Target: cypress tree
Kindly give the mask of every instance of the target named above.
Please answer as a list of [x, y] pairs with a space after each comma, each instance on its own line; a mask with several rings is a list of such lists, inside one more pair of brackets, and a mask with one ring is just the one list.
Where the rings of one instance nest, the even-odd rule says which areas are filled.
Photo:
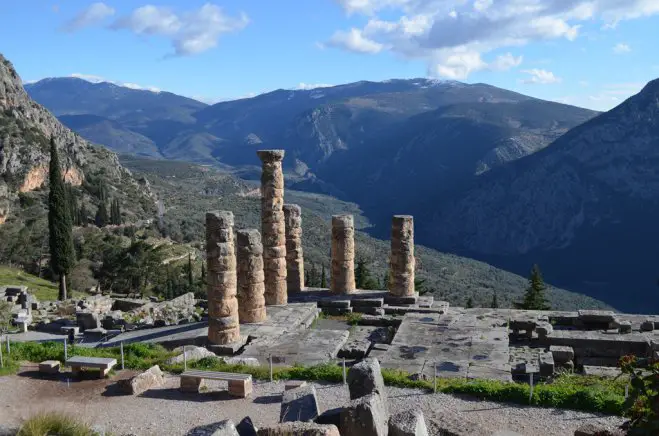
[[322, 265], [321, 276], [320, 283], [320, 287], [323, 288], [327, 288], [326, 272], [325, 271], [324, 265]]
[[88, 216], [89, 214], [84, 204], [83, 202], [78, 210], [78, 216], [79, 216], [78, 220], [81, 226], [87, 227], [88, 221]]
[[472, 297], [469, 297], [466, 302], [465, 308], [474, 308], [473, 301]]
[[188, 278], [188, 282], [190, 289], [191, 290], [192, 290], [194, 286], [193, 267], [191, 258], [191, 254], [189, 252], [188, 259], [188, 264], [187, 268]]
[[550, 310], [550, 306], [544, 292], [546, 288], [539, 268], [537, 264], [534, 264], [529, 279], [529, 286], [526, 290], [522, 301], [514, 304], [517, 309], [532, 310]]
[[59, 289], [58, 300], [67, 300], [67, 293], [66, 276], [73, 266], [75, 260], [72, 233], [72, 224], [71, 213], [67, 200], [64, 179], [62, 175], [55, 140], [51, 136], [50, 147], [49, 181], [50, 185], [48, 204], [49, 243], [51, 258], [51, 266], [53, 270], [59, 277]]
[[108, 217], [108, 213], [105, 202], [102, 200], [99, 205], [95, 218], [95, 222], [98, 227], [105, 227], [108, 223], [109, 218]]
[[498, 303], [497, 294], [498, 293], [494, 292], [491, 305], [491, 308], [497, 308], [499, 307]]

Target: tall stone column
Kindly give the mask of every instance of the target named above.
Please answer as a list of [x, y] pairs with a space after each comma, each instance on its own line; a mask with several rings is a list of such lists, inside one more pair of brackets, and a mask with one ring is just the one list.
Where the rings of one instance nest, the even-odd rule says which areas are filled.
[[354, 221], [352, 215], [334, 215], [332, 219], [331, 261], [331, 277], [330, 290], [332, 293], [343, 294], [351, 292], [356, 289], [354, 272], [354, 259], [355, 255], [354, 234]]
[[392, 220], [391, 241], [390, 268], [388, 288], [391, 295], [403, 297], [414, 295], [415, 290], [414, 281], [415, 277], [414, 232], [413, 217], [406, 215], [395, 215]]
[[301, 209], [299, 205], [289, 204], [285, 204], [283, 208], [284, 212], [286, 229], [286, 254], [287, 276], [287, 288], [288, 292], [300, 292], [305, 288], [304, 279], [304, 265], [302, 243], [302, 225]]
[[236, 342], [240, 339], [240, 333], [238, 313], [236, 262], [234, 251], [234, 243], [233, 230], [234, 220], [233, 213], [228, 211], [214, 211], [206, 214], [207, 283], [209, 320], [208, 339], [210, 345], [224, 345]]
[[284, 182], [282, 166], [282, 162], [284, 155], [284, 150], [258, 150], [257, 154], [262, 162], [261, 191], [261, 208], [262, 236], [264, 252], [265, 298], [266, 305], [287, 305], [287, 281], [285, 223], [283, 208], [284, 202]]
[[264, 278], [263, 247], [261, 239], [261, 234], [255, 229], [249, 229], [247, 230], [238, 230], [237, 235], [238, 289], [238, 310], [240, 323], [257, 323], [266, 320], [266, 312], [264, 295], [265, 289]]

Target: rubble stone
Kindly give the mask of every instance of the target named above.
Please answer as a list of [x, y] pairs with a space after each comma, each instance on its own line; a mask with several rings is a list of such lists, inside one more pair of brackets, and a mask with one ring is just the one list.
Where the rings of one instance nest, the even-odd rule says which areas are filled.
[[385, 403], [386, 400], [376, 393], [361, 397], [350, 402], [349, 406], [342, 411], [340, 416], [341, 420], [340, 432], [342, 436], [386, 436], [388, 432], [388, 418]]
[[386, 403], [386, 392], [380, 366], [378, 360], [373, 358], [367, 358], [351, 367], [347, 376], [347, 381], [350, 393], [350, 399], [352, 400], [376, 393], [383, 396]]
[[411, 410], [396, 414], [390, 417], [388, 426], [389, 436], [428, 436], [428, 432], [422, 410]]
[[217, 426], [211, 436], [242, 436], [238, 432], [233, 422], [229, 419], [224, 420], [217, 424]]
[[155, 365], [147, 370], [129, 379], [119, 380], [118, 385], [121, 391], [127, 394], [134, 395], [138, 395], [152, 388], [160, 386], [164, 383], [164, 376], [158, 365]]
[[301, 421], [305, 422], [312, 421], [319, 415], [319, 409], [315, 387], [312, 385], [308, 385], [288, 390], [286, 390], [283, 395], [280, 413], [280, 423], [288, 422]]
[[341, 436], [337, 427], [333, 425], [327, 425], [303, 422], [289, 422], [276, 425], [263, 427], [258, 430], [258, 436]]

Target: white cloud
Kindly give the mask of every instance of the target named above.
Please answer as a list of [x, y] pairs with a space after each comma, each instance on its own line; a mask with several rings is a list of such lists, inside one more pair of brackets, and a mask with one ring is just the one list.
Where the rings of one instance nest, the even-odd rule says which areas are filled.
[[380, 52], [384, 47], [384, 45], [376, 42], [364, 37], [362, 31], [353, 27], [350, 31], [336, 31], [326, 44], [335, 47], [347, 49], [347, 50], [360, 53], [369, 53], [371, 54]]
[[566, 96], [556, 100], [564, 103], [601, 111], [607, 111], [618, 105], [630, 97], [638, 93], [645, 85], [645, 83], [639, 82], [629, 82], [625, 83], [617, 83], [607, 84], [597, 87], [591, 87], [592, 92], [586, 94]]
[[310, 84], [301, 82], [293, 89], [298, 90], [310, 90], [318, 88], [322, 88], [331, 87], [335, 85], [327, 84]]
[[523, 56], [514, 57], [511, 53], [506, 53], [506, 54], [498, 56], [495, 61], [489, 64], [489, 69], [496, 71], [506, 71], [518, 66], [523, 62]]
[[101, 76], [85, 74], [77, 73], [73, 73], [69, 77], [78, 78], [95, 84], [102, 83], [110, 83], [119, 86], [131, 89], [138, 90], [145, 90], [157, 93], [161, 92], [161, 89], [151, 86], [142, 86], [134, 83], [109, 80]]
[[587, 87], [591, 84], [587, 81], [581, 80], [583, 81], [579, 81], [579, 85], [583, 87]]
[[626, 44], [622, 43], [618, 43], [612, 49], [615, 54], [622, 54], [630, 52], [631, 50], [630, 46]]
[[562, 40], [573, 41], [580, 37], [582, 25], [593, 21], [612, 26], [623, 20], [630, 20], [659, 13], [659, 1], [655, 0], [334, 0], [349, 14], [361, 14], [368, 17], [365, 26], [336, 31], [326, 45], [360, 53], [375, 53], [389, 51], [403, 58], [425, 60], [428, 64], [428, 69], [432, 74], [452, 78], [464, 78], [473, 72], [488, 68], [497, 71], [499, 65], [507, 65], [505, 61], [483, 62], [486, 55], [496, 50], [527, 45], [542, 41]]
[[522, 81], [522, 83], [529, 84], [550, 84], [557, 83], [561, 81], [561, 79], [555, 76], [553, 72], [541, 69], [531, 69], [529, 70], [523, 70], [522, 72], [527, 74], [530, 76]]
[[74, 32], [83, 28], [86, 27], [98, 24], [108, 17], [114, 15], [115, 10], [104, 3], [98, 2], [94, 3], [67, 22], [62, 26], [62, 30], [66, 32]]
[[179, 13], [169, 8], [150, 5], [143, 6], [136, 9], [131, 13], [118, 19], [111, 25], [111, 29], [118, 30], [126, 29], [138, 35], [166, 37], [170, 40], [174, 49], [173, 55], [178, 56], [195, 55], [215, 47], [221, 35], [241, 30], [249, 24], [249, 18], [244, 13], [237, 17], [227, 16], [220, 7], [210, 3], [205, 3], [200, 9]]

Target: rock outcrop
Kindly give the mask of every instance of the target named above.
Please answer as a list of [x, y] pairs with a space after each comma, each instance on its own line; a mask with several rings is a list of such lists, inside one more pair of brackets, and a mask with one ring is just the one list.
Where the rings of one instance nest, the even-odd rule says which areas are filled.
[[155, 365], [147, 370], [129, 379], [121, 380], [118, 384], [121, 391], [126, 394], [133, 395], [138, 395], [152, 388], [160, 386], [164, 383], [164, 376], [158, 365]]

